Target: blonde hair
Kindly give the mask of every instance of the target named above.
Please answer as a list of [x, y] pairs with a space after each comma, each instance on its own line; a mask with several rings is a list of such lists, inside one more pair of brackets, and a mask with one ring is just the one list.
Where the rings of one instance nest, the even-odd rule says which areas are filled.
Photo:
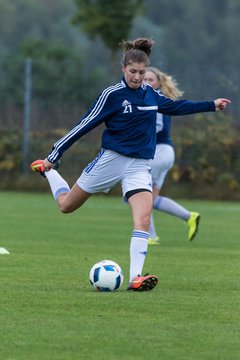
[[179, 89], [176, 80], [171, 76], [159, 70], [158, 68], [154, 67], [148, 67], [147, 70], [148, 71], [152, 72], [157, 78], [159, 82], [159, 87], [161, 91], [165, 96], [175, 100], [182, 96], [184, 92]]
[[154, 42], [152, 39], [148, 38], [138, 38], [132, 41], [122, 41], [121, 45], [123, 49], [123, 56], [122, 63], [125, 67], [126, 66], [132, 63], [145, 63], [148, 67], [150, 63], [149, 59]]

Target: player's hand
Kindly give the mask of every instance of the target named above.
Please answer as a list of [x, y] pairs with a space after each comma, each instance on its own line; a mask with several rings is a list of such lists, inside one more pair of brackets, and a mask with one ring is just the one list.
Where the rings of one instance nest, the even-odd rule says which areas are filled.
[[220, 99], [217, 99], [214, 101], [215, 105], [215, 110], [217, 111], [224, 110], [227, 106], [227, 105], [231, 103], [231, 101], [227, 99], [223, 98], [218, 98]]
[[52, 169], [53, 168], [55, 164], [48, 161], [47, 158], [43, 161], [45, 162], [43, 163], [45, 171], [48, 171]]

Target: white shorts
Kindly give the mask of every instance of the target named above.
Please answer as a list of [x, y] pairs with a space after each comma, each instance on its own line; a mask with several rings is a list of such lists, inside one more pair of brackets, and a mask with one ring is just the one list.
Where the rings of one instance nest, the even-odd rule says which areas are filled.
[[161, 189], [168, 171], [173, 167], [175, 159], [175, 154], [174, 150], [172, 146], [167, 144], [157, 144], [154, 159], [150, 161], [150, 165], [152, 169], [151, 173], [152, 175], [152, 181], [153, 187], [158, 188], [156, 189]]
[[126, 193], [132, 190], [141, 189], [145, 189], [152, 192], [152, 185], [150, 160], [140, 159], [127, 157], [113, 151], [102, 149], [94, 160], [90, 163], [87, 166], [77, 181], [78, 186], [88, 193], [107, 192], [119, 182], [121, 181], [123, 197], [125, 198]]

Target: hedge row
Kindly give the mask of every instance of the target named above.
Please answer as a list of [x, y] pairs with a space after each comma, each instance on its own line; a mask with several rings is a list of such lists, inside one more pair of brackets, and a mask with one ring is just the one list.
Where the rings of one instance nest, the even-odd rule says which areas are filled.
[[[176, 153], [176, 162], [168, 177], [162, 192], [181, 197], [193, 197], [215, 199], [240, 199], [240, 148], [239, 129], [232, 127], [230, 121], [223, 113], [214, 116], [199, 114], [193, 117], [173, 118], [173, 140]], [[0, 129], [1, 136], [0, 149], [0, 173], [1, 177], [0, 190], [6, 190], [41, 191], [49, 189], [44, 179], [36, 184], [36, 174], [28, 173], [23, 175], [22, 140], [22, 134], [17, 130]], [[62, 161], [61, 172], [72, 185], [83, 169], [97, 154], [100, 147], [100, 135], [103, 130], [98, 128], [84, 137], [65, 153]], [[53, 143], [67, 132], [66, 128], [48, 132], [31, 132], [29, 162], [47, 155]], [[119, 187], [114, 191], [119, 193]]]

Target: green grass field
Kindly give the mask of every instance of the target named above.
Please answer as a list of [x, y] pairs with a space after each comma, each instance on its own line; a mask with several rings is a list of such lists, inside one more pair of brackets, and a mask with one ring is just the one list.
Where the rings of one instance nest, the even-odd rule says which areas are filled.
[[[80, 359], [115, 360], [189, 360], [240, 360], [240, 204], [227, 202], [187, 201], [180, 202], [190, 209], [201, 211], [202, 219], [199, 234], [195, 241], [187, 242], [187, 229], [183, 222], [168, 215], [155, 213], [156, 224], [162, 245], [149, 248], [144, 270], [158, 275], [160, 282], [153, 291], [144, 293], [127, 292], [129, 261], [129, 245], [132, 228], [130, 210], [119, 198], [94, 196], [79, 210], [73, 214], [64, 215], [60, 213], [50, 194], [38, 194], [1, 192], [0, 196], [1, 206], [0, 229], [0, 246], [9, 250], [11, 255], [0, 255], [1, 276], [0, 307], [0, 360], [76, 360]], [[119, 263], [125, 274], [124, 284], [116, 293], [98, 293], [91, 288], [88, 278], [89, 271], [92, 265], [101, 259], [110, 259]]]

